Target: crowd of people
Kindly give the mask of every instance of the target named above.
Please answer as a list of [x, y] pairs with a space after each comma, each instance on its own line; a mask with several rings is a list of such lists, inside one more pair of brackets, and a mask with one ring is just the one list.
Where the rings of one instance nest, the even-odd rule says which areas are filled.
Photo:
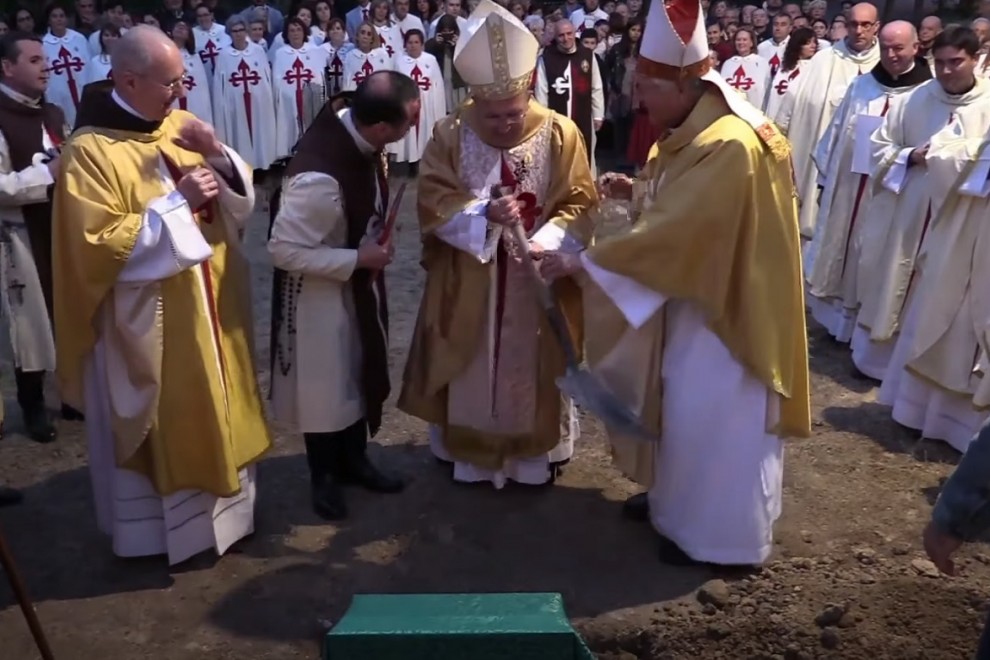
[[[188, 7], [166, 0], [162, 13], [131, 17], [120, 4], [79, 0], [73, 10], [49, 6], [44, 37], [22, 9], [0, 44], [0, 228], [0, 297], [13, 337], [18, 393], [30, 436], [44, 442], [56, 437], [44, 405], [43, 376], [55, 371], [67, 413], [85, 418], [98, 523], [121, 556], [167, 555], [173, 565], [207, 549], [221, 553], [254, 530], [255, 466], [271, 446], [254, 365], [249, 277], [240, 242], [255, 204], [251, 170], [283, 163], [267, 241], [275, 269], [271, 335], [271, 414], [304, 435], [314, 512], [329, 521], [347, 517], [346, 485], [394, 494], [405, 482], [369, 461], [366, 444], [381, 428], [390, 391], [385, 273], [394, 256], [388, 160], [416, 163], [425, 286], [397, 406], [428, 424], [430, 449], [458, 481], [539, 485], [553, 482], [581, 433], [574, 402], [557, 389], [557, 378], [582, 357], [662, 443], [642, 443], [609, 428], [617, 465], [647, 490], [626, 503], [627, 514], [653, 523], [667, 562], [754, 565], [766, 561], [781, 505], [784, 439], [811, 435], [805, 308], [837, 341], [851, 343], [852, 361], [864, 377], [876, 379], [896, 421], [964, 452], [990, 406], [990, 312], [981, 259], [988, 202], [990, 85], [985, 76], [990, 16], [944, 27], [936, 17], [883, 24], [870, 3], [829, 7], [823, 2], [736, 7], [727, 1], [540, 5], [446, 0], [440, 12], [429, 2], [369, 0], [344, 11], [323, 0], [282, 13], [262, 3], [226, 15], [214, 0]], [[637, 230], [592, 243], [597, 205], [606, 198], [625, 200]], [[581, 356], [559, 344], [534, 300], [529, 259], [554, 286], [556, 331], [574, 333]], [[598, 155], [637, 172], [595, 176]]]

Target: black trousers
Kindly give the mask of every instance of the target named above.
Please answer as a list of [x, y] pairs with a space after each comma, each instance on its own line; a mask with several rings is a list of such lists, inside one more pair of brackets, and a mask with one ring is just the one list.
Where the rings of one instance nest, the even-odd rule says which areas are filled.
[[15, 379], [17, 391], [17, 399], [20, 406], [25, 413], [36, 413], [45, 409], [44, 386], [45, 371], [33, 371], [27, 372], [15, 368]]
[[364, 457], [367, 446], [367, 421], [363, 418], [346, 428], [335, 432], [305, 433], [304, 438], [306, 449], [307, 462], [311, 476], [315, 480], [327, 475], [338, 476]]

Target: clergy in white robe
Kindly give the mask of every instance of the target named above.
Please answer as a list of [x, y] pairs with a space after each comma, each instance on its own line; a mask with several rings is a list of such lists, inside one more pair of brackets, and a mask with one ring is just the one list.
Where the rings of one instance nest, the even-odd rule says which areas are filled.
[[381, 46], [381, 41], [373, 25], [369, 22], [358, 27], [355, 43], [355, 47], [347, 52], [343, 59], [342, 86], [342, 91], [354, 91], [360, 83], [374, 72], [393, 69], [394, 64], [392, 60]]
[[73, 30], [65, 28], [64, 10], [59, 8], [52, 10], [50, 17], [52, 24], [50, 31], [43, 37], [43, 46], [50, 66], [49, 71], [50, 75], [46, 99], [62, 109], [69, 125], [74, 127], [77, 108], [81, 99], [82, 89], [89, 79], [86, 69], [90, 59], [88, 43], [83, 35]]
[[868, 3], [860, 3], [853, 8], [849, 24], [849, 34], [846, 40], [817, 53], [803, 70], [801, 75], [789, 89], [777, 114], [778, 124], [790, 140], [793, 150], [793, 163], [800, 204], [800, 224], [803, 238], [812, 239], [818, 209], [817, 198], [817, 182], [818, 172], [813, 160], [813, 153], [827, 129], [851, 82], [857, 76], [872, 70], [879, 60], [879, 46], [877, 41], [878, 17], [876, 8]]
[[192, 28], [195, 48], [207, 73], [211, 80], [215, 71], [217, 58], [222, 50], [231, 44], [231, 38], [227, 33], [224, 26], [214, 21], [212, 11], [201, 3], [196, 10], [197, 25]]
[[443, 77], [439, 65], [433, 55], [423, 52], [424, 38], [423, 32], [414, 29], [406, 33], [403, 53], [397, 56], [395, 62], [395, 70], [408, 76], [416, 83], [420, 90], [420, 113], [417, 121], [402, 141], [396, 143], [395, 153], [397, 162], [418, 163], [422, 157], [426, 145], [433, 133], [434, 125], [446, 115], [446, 96], [443, 83]]
[[[909, 252], [913, 245], [903, 245], [899, 258], [915, 266], [913, 273], [895, 289], [885, 282], [892, 298], [907, 298], [900, 330], [878, 400], [892, 407], [892, 416], [898, 423], [921, 431], [924, 437], [944, 441], [963, 452], [986, 415], [973, 405], [985, 359], [981, 341], [987, 325], [986, 309], [988, 296], [985, 254], [987, 239], [985, 216], [968, 213], [966, 200], [986, 195], [988, 167], [986, 157], [976, 148], [956, 150], [961, 140], [985, 139], [990, 125], [990, 82], [974, 75], [979, 40], [969, 28], [949, 28], [936, 37], [933, 47], [937, 79], [920, 86], [892, 110], [898, 113], [903, 129], [896, 131], [893, 113], [875, 135], [875, 140], [919, 136], [907, 144], [919, 144], [893, 153], [894, 147], [883, 149], [889, 162], [883, 185], [893, 187], [901, 183], [903, 196], [912, 184], [924, 186], [922, 236], [914, 253]], [[929, 171], [927, 157], [934, 147], [933, 169]], [[918, 225], [918, 214], [908, 218]], [[898, 265], [887, 260], [879, 266]], [[888, 243], [898, 234], [891, 230]], [[912, 182], [913, 171], [921, 171]], [[908, 210], [898, 205], [899, 214]]]
[[114, 47], [113, 82], [91, 84], [80, 108], [79, 127], [64, 150], [61, 174], [55, 184], [53, 247], [58, 374], [66, 402], [85, 409], [90, 468], [98, 527], [112, 538], [113, 552], [121, 558], [165, 554], [171, 566], [209, 549], [221, 553], [254, 530], [254, 464], [271, 446], [253, 365], [249, 266], [238, 242], [255, 203], [250, 171], [234, 151], [217, 142], [210, 126], [171, 106], [174, 95], [182, 94], [183, 59], [175, 45], [156, 28], [136, 25]]
[[[570, 459], [579, 429], [573, 403], [559, 392], [554, 379], [564, 373], [564, 358], [539, 308], [528, 267], [513, 256], [515, 242], [506, 226], [519, 221], [531, 244], [546, 250], [578, 249], [589, 241], [590, 224], [584, 214], [597, 199], [580, 132], [571, 120], [538, 104], [528, 93], [539, 46], [531, 32], [515, 16], [489, 0], [481, 0], [458, 44], [453, 63], [474, 97], [438, 123], [424, 153], [419, 176], [418, 209], [427, 278], [398, 403], [400, 409], [430, 423], [429, 440], [434, 457], [451, 465], [455, 481], [490, 483], [499, 490], [509, 481], [531, 485], [553, 483], [560, 464]], [[571, 329], [581, 328], [574, 286], [558, 289]], [[486, 37], [495, 28], [504, 37], [505, 49], [491, 50]], [[485, 116], [519, 117], [498, 131]]]
[[[617, 463], [626, 474], [648, 486], [648, 516], [661, 538], [661, 560], [676, 564], [703, 563], [750, 565], [766, 562], [773, 548], [773, 524], [781, 513], [784, 438], [810, 435], [807, 343], [800, 268], [800, 246], [787, 141], [766, 117], [743, 99], [710, 67], [702, 13], [698, 0], [651, 4], [637, 61], [637, 86], [661, 137], [639, 181], [609, 174], [603, 183], [607, 194], [634, 199], [633, 207], [642, 208], [630, 233], [601, 240], [576, 259], [544, 255], [545, 274], [581, 269], [588, 358], [598, 376], [639, 415], [646, 428], [660, 435], [657, 443], [643, 443], [609, 432]], [[665, 14], [667, 6], [677, 11], [675, 28]], [[712, 181], [719, 181], [719, 194], [710, 194]]]
[[720, 68], [721, 75], [728, 85], [734, 89], [750, 102], [755, 108], [763, 108], [765, 104], [767, 87], [770, 81], [770, 72], [767, 62], [754, 51], [754, 34], [748, 29], [739, 29], [735, 36], [735, 45], [737, 54], [727, 59]]
[[254, 168], [266, 169], [277, 159], [276, 132], [272, 128], [276, 123], [271, 69], [264, 50], [252, 42], [247, 36], [242, 18], [235, 16], [228, 21], [228, 29], [232, 38], [232, 45], [220, 52], [213, 82], [214, 113], [213, 120], [218, 139], [232, 147]]
[[[815, 164], [819, 172], [820, 207], [813, 237], [804, 248], [804, 269], [808, 290], [807, 302], [813, 317], [838, 341], [848, 343], [854, 333], [859, 302], [856, 277], [858, 273], [860, 246], [871, 218], [872, 188], [869, 184], [871, 144], [870, 137], [886, 115], [894, 98], [931, 79], [930, 70], [922, 58], [917, 58], [918, 40], [916, 29], [907, 21], [895, 21], [886, 25], [880, 33], [881, 61], [872, 71], [854, 80], [814, 154]], [[864, 364], [868, 368], [863, 373], [879, 380], [884, 376]]]
[[273, 60], [272, 77], [275, 99], [275, 126], [277, 159], [290, 155], [295, 144], [308, 127], [324, 104], [325, 97], [324, 80], [327, 52], [320, 47], [308, 43], [304, 25], [296, 18], [286, 20], [287, 44], [278, 49]]

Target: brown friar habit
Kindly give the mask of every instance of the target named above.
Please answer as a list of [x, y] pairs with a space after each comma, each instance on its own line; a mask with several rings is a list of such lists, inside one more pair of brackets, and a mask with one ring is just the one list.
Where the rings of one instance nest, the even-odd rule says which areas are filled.
[[[31, 166], [35, 155], [45, 151], [43, 144], [43, 132], [47, 132], [54, 146], [58, 149], [65, 140], [65, 120], [62, 110], [53, 104], [43, 102], [37, 105], [26, 105], [0, 91], [0, 130], [8, 145], [12, 170], [16, 172]], [[52, 238], [51, 229], [52, 217], [51, 186], [49, 186], [47, 201], [23, 206], [22, 213], [50, 321], [53, 319], [52, 296]]]
[[579, 45], [574, 53], [564, 54], [556, 46], [545, 49], [542, 56], [547, 82], [547, 107], [552, 110], [573, 120], [583, 137], [590, 164], [593, 144], [592, 89], [594, 52]]
[[[380, 212], [377, 207], [376, 180], [381, 189], [382, 198], [387, 205], [389, 196], [383, 162], [380, 155], [366, 156], [359, 148], [336, 112], [343, 104], [340, 98], [326, 104], [296, 146], [296, 150], [283, 175], [287, 178], [306, 172], [318, 172], [334, 177], [344, 195], [343, 210], [347, 224], [347, 249], [357, 249], [367, 232], [368, 224], [372, 217]], [[388, 365], [388, 316], [384, 273], [358, 268], [351, 277], [354, 306], [362, 343], [362, 369], [359, 375], [369, 433], [374, 436], [380, 428], [384, 403], [390, 392]], [[276, 268], [273, 285], [271, 349], [273, 371], [278, 365], [274, 357], [280, 353], [277, 340], [281, 323], [288, 323], [295, 314], [295, 295], [285, 289], [289, 282], [285, 272]], [[274, 223], [278, 205], [277, 197], [272, 200], [271, 218]], [[380, 211], [383, 218], [387, 211], [384, 207]], [[292, 356], [296, 361], [307, 356]]]

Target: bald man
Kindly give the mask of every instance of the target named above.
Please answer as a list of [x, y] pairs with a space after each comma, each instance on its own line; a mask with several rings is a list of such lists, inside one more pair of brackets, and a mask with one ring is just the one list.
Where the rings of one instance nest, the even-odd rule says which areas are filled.
[[137, 25], [116, 42], [111, 61], [112, 80], [86, 86], [75, 131], [65, 149], [54, 195], [53, 239], [56, 345], [62, 394], [69, 403], [85, 410], [90, 468], [99, 528], [112, 537], [114, 553], [123, 557], [166, 554], [171, 566], [211, 548], [221, 554], [238, 540], [252, 533], [255, 496], [254, 464], [271, 446], [253, 363], [248, 264], [238, 244], [255, 201], [250, 170], [237, 154], [217, 140], [210, 126], [171, 105], [185, 94], [183, 57], [169, 38], [156, 28]]
[[780, 128], [787, 133], [793, 148], [792, 154], [800, 204], [800, 224], [802, 235], [806, 240], [812, 238], [818, 214], [817, 194], [819, 173], [813, 161], [813, 154], [821, 139], [831, 124], [835, 111], [842, 100], [849, 86], [856, 77], [873, 69], [880, 59], [877, 37], [879, 22], [876, 7], [868, 3], [859, 3], [852, 8], [847, 25], [848, 34], [845, 40], [817, 53], [803, 68], [802, 72], [783, 99], [777, 118]]
[[931, 51], [935, 38], [943, 31], [943, 25], [941, 19], [933, 15], [925, 17], [921, 22], [918, 30], [920, 43], [920, 48], [919, 52], [921, 56], [925, 57], [930, 67], [934, 66], [934, 57]]
[[[806, 245], [804, 264], [808, 295], [806, 299], [814, 319], [826, 328], [837, 341], [848, 342], [853, 338], [859, 299], [857, 292], [860, 244], [876, 218], [871, 208], [872, 188], [868, 183], [870, 171], [870, 136], [886, 116], [893, 100], [931, 78], [931, 71], [919, 54], [919, 37], [913, 25], [905, 21], [895, 21], [885, 26], [879, 34], [880, 62], [871, 72], [855, 79], [850, 86], [828, 130], [819, 143], [814, 154], [821, 189], [819, 212], [812, 241]], [[886, 360], [865, 360], [859, 370], [874, 378], [882, 380]]]
[[575, 25], [570, 20], [562, 19], [556, 23], [555, 44], [545, 49], [538, 63], [534, 96], [540, 104], [574, 121], [583, 136], [591, 168], [595, 172], [595, 153], [596, 135], [602, 124], [605, 110], [603, 85], [596, 57], [592, 51], [578, 43]]

